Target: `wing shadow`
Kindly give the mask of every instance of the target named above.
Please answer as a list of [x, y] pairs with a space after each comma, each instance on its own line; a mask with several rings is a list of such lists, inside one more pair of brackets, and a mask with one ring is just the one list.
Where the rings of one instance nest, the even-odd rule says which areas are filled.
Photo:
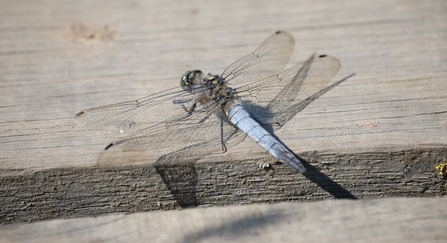
[[170, 191], [176, 201], [182, 208], [193, 207], [199, 205], [196, 194], [196, 187], [198, 179], [197, 173], [193, 162], [188, 164], [174, 165], [160, 165], [154, 166], [158, 174], [161, 176], [162, 180]]
[[175, 152], [162, 156], [153, 164], [157, 172], [158, 173], [178, 204], [183, 208], [192, 207], [199, 205], [196, 194], [196, 188], [198, 181], [198, 177], [194, 160], [184, 161], [180, 164], [176, 164], [175, 162], [181, 160], [181, 158], [185, 158], [183, 153], [198, 146], [191, 146]]

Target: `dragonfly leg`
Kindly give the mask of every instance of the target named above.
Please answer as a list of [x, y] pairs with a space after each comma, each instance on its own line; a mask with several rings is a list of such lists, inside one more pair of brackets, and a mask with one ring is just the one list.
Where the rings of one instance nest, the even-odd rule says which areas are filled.
[[220, 134], [222, 149], [223, 153], [227, 152], [227, 149], [225, 145], [224, 139], [223, 122], [224, 122], [223, 119], [220, 119], [220, 127], [221, 129]]
[[190, 116], [191, 116], [194, 111], [196, 107], [196, 103], [194, 103], [189, 110], [182, 104], [181, 106], [182, 106], [187, 113], [185, 113], [187, 114], [171, 121], [169, 121], [169, 123], [173, 123], [186, 118]]

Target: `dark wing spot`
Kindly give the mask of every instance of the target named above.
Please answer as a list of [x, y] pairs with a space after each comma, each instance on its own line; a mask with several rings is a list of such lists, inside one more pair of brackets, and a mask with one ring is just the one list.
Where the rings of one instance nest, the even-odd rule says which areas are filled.
[[75, 118], [77, 118], [83, 115], [85, 113], [82, 111], [78, 113], [75, 115]]
[[104, 150], [106, 150], [110, 148], [110, 147], [114, 145], [112, 142], [111, 144], [107, 145]]
[[323, 58], [328, 56], [326, 55], [325, 53], [324, 55], [320, 55], [319, 58]]

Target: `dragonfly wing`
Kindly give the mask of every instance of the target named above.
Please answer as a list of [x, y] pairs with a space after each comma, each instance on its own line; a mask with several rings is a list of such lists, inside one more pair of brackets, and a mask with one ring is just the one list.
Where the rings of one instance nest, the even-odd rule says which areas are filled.
[[326, 55], [315, 56], [286, 70], [280, 74], [237, 88], [240, 101], [250, 114], [254, 118], [264, 125], [275, 125], [267, 130], [276, 130], [281, 127], [303, 109], [312, 101], [323, 93], [320, 93], [338, 71], [340, 67], [340, 63], [338, 59], [332, 56]]
[[221, 76], [230, 84], [233, 85], [237, 84], [240, 85], [246, 82], [250, 82], [277, 74], [282, 71], [289, 60], [293, 51], [294, 43], [293, 37], [287, 31], [277, 31], [263, 42], [255, 51], [233, 63], [225, 69]]
[[238, 144], [244, 140], [247, 135], [240, 130], [235, 128], [230, 124], [226, 123], [223, 128], [224, 133], [218, 137], [215, 136], [214, 138], [201, 143], [197, 143], [179, 150], [166, 154], [162, 156], [156, 161], [156, 165], [167, 165], [175, 163], [183, 163], [194, 162], [201, 158], [214, 152], [219, 151], [226, 152], [227, 149], [232, 147]]
[[[141, 98], [141, 99], [98, 107], [79, 112], [75, 117], [80, 123], [99, 130], [125, 133], [132, 132], [154, 125], [158, 123], [170, 120], [186, 115], [188, 110], [192, 107], [195, 101], [194, 93], [186, 92], [180, 87], [170, 89]], [[204, 88], [196, 88], [197, 92]]]
[[[191, 115], [182, 119], [169, 122], [160, 123], [134, 133], [109, 145], [100, 155], [98, 159], [98, 167], [117, 167], [138, 165], [155, 163], [160, 164], [169, 164], [193, 162], [219, 149], [222, 149], [222, 145], [227, 143], [232, 144], [236, 141], [241, 141], [245, 138], [244, 134], [241, 135], [239, 130], [230, 124], [222, 113], [219, 105], [216, 102], [216, 106], [209, 106], [203, 105], [207, 109], [201, 110], [199, 106]], [[234, 137], [238, 137], [238, 139], [231, 139]]]

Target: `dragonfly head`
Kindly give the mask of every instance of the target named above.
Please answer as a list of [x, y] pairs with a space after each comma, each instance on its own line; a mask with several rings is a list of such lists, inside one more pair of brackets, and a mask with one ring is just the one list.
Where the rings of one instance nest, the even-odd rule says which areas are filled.
[[191, 91], [192, 89], [193, 84], [198, 84], [198, 81], [201, 81], [203, 78], [203, 72], [199, 70], [191, 70], [193, 71], [188, 71], [183, 74], [180, 81], [180, 84], [184, 91]]

